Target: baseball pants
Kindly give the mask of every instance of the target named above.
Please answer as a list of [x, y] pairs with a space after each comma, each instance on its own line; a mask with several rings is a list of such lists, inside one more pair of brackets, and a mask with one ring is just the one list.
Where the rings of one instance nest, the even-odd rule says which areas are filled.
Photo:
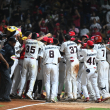
[[78, 87], [77, 85], [78, 89], [78, 94], [80, 97], [81, 91], [82, 93], [81, 88], [82, 88], [81, 85], [81, 77], [84, 70], [84, 63], [82, 63], [80, 62], [79, 66], [79, 70], [77, 79], [77, 83]]
[[58, 87], [58, 66], [54, 64], [48, 64], [44, 65], [44, 75], [43, 73], [44, 79], [44, 83], [47, 97], [47, 99], [54, 99], [57, 95], [56, 91], [59, 89], [57, 89]]
[[16, 73], [15, 69], [18, 64], [18, 59], [15, 59], [14, 63], [11, 68], [11, 72], [10, 77], [11, 79], [14, 73], [14, 70]]
[[19, 93], [18, 95], [21, 96], [22, 92], [23, 89], [26, 81], [26, 75], [28, 72], [27, 70], [29, 69], [29, 71], [30, 80], [28, 92], [32, 93], [33, 89], [37, 74], [36, 71], [36, 67], [37, 63], [36, 65], [36, 59], [28, 58], [24, 58], [23, 67], [23, 72], [22, 72], [20, 84]]
[[97, 73], [95, 73], [96, 69], [94, 67], [93, 69], [89, 69], [90, 71], [88, 74], [85, 69], [84, 74], [83, 72], [81, 80], [82, 84], [83, 93], [85, 97], [85, 98], [89, 97], [87, 87], [88, 80], [90, 80], [90, 81], [95, 92], [96, 97], [99, 98], [100, 98], [99, 90], [97, 84]]
[[[99, 61], [97, 66], [98, 70], [98, 82], [100, 90], [101, 90], [105, 89], [107, 93], [109, 92], [109, 88], [107, 87], [109, 87], [108, 82], [109, 68], [109, 65], [107, 61]], [[102, 92], [102, 94], [103, 94], [103, 93]]]
[[15, 69], [15, 73], [13, 79], [11, 93], [10, 94], [11, 94], [14, 93], [12, 94], [17, 94], [17, 90], [19, 85], [19, 83], [21, 79], [21, 74], [23, 66], [23, 60], [21, 58], [18, 63], [18, 64]]
[[78, 59], [74, 59], [74, 61], [72, 62], [68, 60], [67, 59], [66, 66], [66, 79], [65, 77], [67, 85], [67, 89], [68, 97], [72, 98], [77, 99], [77, 77], [79, 69], [79, 63]]

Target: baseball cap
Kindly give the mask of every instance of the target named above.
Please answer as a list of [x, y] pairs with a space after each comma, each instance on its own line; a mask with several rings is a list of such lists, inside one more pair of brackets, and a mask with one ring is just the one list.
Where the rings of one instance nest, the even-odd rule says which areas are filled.
[[94, 46], [94, 45], [93, 41], [89, 40], [87, 42], [88, 47], [89, 46]]
[[89, 38], [90, 37], [86, 34], [81, 37], [85, 37]]
[[36, 33], [37, 37], [39, 37], [39, 33]]
[[81, 43], [81, 40], [78, 40], [78, 43]]
[[87, 44], [88, 43], [84, 43], [82, 47], [84, 50], [86, 48]]
[[48, 38], [47, 41], [47, 43], [53, 43], [53, 38]]
[[48, 37], [44, 37], [42, 40], [42, 41], [47, 42]]
[[106, 34], [110, 34], [110, 30], [106, 32], [108, 33]]
[[75, 36], [75, 32], [74, 31], [70, 31], [69, 34], [71, 36]]
[[12, 37], [9, 38], [9, 42], [10, 41], [14, 43], [16, 43], [16, 38], [12, 36]]
[[66, 30], [64, 30], [63, 33], [66, 34]]
[[60, 23], [56, 23], [56, 26], [60, 26]]
[[94, 41], [94, 37], [96, 36], [92, 36], [91, 39], [91, 41]]
[[72, 41], [74, 41], [76, 39], [72, 37], [71, 40]]
[[42, 22], [43, 23], [45, 23], [44, 19]]
[[5, 23], [5, 20], [2, 20], [2, 23]]

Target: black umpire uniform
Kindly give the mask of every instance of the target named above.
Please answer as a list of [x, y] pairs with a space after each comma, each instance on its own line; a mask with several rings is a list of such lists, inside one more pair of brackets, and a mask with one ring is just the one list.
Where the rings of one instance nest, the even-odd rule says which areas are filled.
[[11, 89], [12, 82], [10, 76], [11, 70], [11, 66], [12, 66], [14, 62], [15, 52], [14, 46], [16, 42], [16, 41], [15, 37], [10, 37], [8, 43], [4, 46], [0, 52], [5, 60], [6, 60], [9, 65], [9, 68], [7, 68], [6, 64], [2, 61], [0, 61], [1, 62], [0, 65], [0, 72], [1, 76], [0, 83], [0, 101], [11, 101], [10, 97], [9, 97]]

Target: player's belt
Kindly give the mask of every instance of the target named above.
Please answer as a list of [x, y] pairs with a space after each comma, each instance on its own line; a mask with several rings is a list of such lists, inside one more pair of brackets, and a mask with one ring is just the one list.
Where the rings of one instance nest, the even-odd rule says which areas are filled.
[[85, 62], [81, 62], [79, 63], [83, 63]]
[[56, 65], [58, 64], [51, 63], [47, 63], [44, 65], [51, 64]]
[[36, 58], [30, 57], [25, 57], [23, 58], [29, 58], [34, 59]]
[[102, 60], [100, 61], [104, 61], [106, 60]]

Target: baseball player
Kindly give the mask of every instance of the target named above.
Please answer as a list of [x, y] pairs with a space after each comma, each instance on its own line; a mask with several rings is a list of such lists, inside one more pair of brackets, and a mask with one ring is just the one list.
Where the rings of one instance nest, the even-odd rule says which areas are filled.
[[105, 44], [102, 44], [102, 37], [98, 35], [94, 37], [94, 41], [95, 43], [94, 48], [97, 52], [97, 57], [96, 58], [98, 59], [96, 59], [98, 63], [97, 67], [98, 71], [98, 83], [99, 87], [102, 97], [103, 100], [105, 100], [109, 98], [110, 98], [110, 94], [108, 92], [108, 77], [109, 65], [107, 61], [106, 60], [106, 48]]
[[[40, 66], [41, 68], [40, 72], [38, 72], [37, 79], [36, 83], [38, 84], [36, 84], [35, 85], [34, 90], [32, 91], [36, 92], [37, 86], [38, 85], [38, 89], [37, 96], [34, 96], [34, 98], [40, 100], [38, 99], [42, 99], [41, 95], [42, 96], [43, 95], [42, 92], [43, 86], [42, 88], [43, 84], [43, 60], [40, 62], [42, 62]], [[47, 44], [47, 41], [48, 37], [45, 37], [41, 40], [43, 43], [42, 47], [39, 47], [39, 54], [41, 50], [42, 51], [43, 51], [43, 47]], [[38, 56], [39, 56], [39, 55], [38, 54]], [[39, 60], [39, 57], [38, 58]], [[35, 93], [35, 95], [36, 95], [36, 94]]]
[[[33, 89], [37, 74], [36, 69], [37, 69], [36, 66], [37, 68], [36, 62], [36, 58], [37, 60], [39, 46], [43, 44], [42, 43], [38, 41], [40, 40], [44, 37], [41, 37], [37, 39], [37, 37], [36, 33], [33, 33], [32, 35], [32, 39], [27, 39], [26, 42], [25, 46], [26, 50], [25, 48], [25, 53], [23, 65], [23, 70], [21, 79], [20, 83], [19, 94], [18, 92], [18, 97], [21, 97], [23, 89], [26, 79], [26, 73], [29, 71], [30, 80], [28, 92], [27, 92], [26, 96], [30, 98], [30, 99], [34, 99], [32, 97], [32, 93]], [[51, 35], [50, 33], [49, 36]]]
[[65, 37], [66, 42], [64, 42], [61, 46], [60, 51], [65, 53], [66, 57], [66, 75], [65, 80], [67, 87], [68, 98], [65, 100], [70, 100], [70, 101], [74, 99], [76, 100], [77, 98], [77, 80], [76, 82], [79, 68], [79, 62], [77, 58], [77, 44], [74, 42], [69, 40], [72, 38], [67, 34]]
[[97, 73], [95, 72], [96, 70], [96, 61], [97, 51], [95, 50], [93, 50], [94, 44], [92, 41], [88, 40], [87, 43], [87, 49], [83, 49], [81, 53], [82, 53], [82, 55], [84, 58], [84, 65], [85, 71], [83, 72], [81, 80], [82, 84], [83, 93], [85, 97], [85, 102], [89, 101], [89, 97], [87, 87], [86, 88], [88, 80], [90, 80], [94, 90], [96, 94], [97, 100], [97, 102], [101, 102], [99, 91], [97, 84]]
[[[42, 52], [40, 54], [40, 59], [43, 58], [43, 64], [44, 66], [43, 70], [44, 68], [43, 72], [44, 71], [43, 75], [44, 79], [44, 83], [46, 92], [46, 96], [47, 100], [45, 101], [49, 102], [50, 101], [55, 103], [56, 102], [55, 99], [56, 95], [57, 97], [57, 92], [56, 92], [58, 89], [58, 66], [57, 66], [60, 60], [61, 56], [57, 46], [51, 44], [53, 43], [53, 38], [48, 38], [47, 40], [47, 44], [44, 48]], [[39, 70], [40, 68], [40, 61], [39, 63]]]
[[21, 45], [19, 41], [18, 42], [19, 36], [19, 31], [16, 30], [15, 35], [14, 33], [14, 37], [15, 37], [17, 41], [15, 47], [14, 46], [15, 50], [15, 61], [12, 67], [11, 68], [11, 72], [10, 76], [11, 78], [13, 74], [15, 69], [16, 68], [18, 63], [18, 59], [20, 56], [20, 54], [16, 52], [20, 50]]
[[[20, 54], [20, 55], [17, 67], [16, 66], [15, 73], [16, 73], [13, 78], [13, 80], [11, 92], [11, 98], [16, 98], [17, 94], [17, 90], [19, 87], [18, 88], [21, 77], [22, 70], [23, 66], [23, 62], [25, 53], [25, 44], [23, 44], [21, 48], [18, 53]], [[22, 37], [23, 43], [25, 39], [30, 39], [30, 38], [32, 34], [30, 31], [27, 31], [25, 34], [25, 36], [28, 36], [24, 39], [24, 36], [23, 39]], [[21, 53], [21, 51], [22, 51], [22, 52]]]
[[107, 53], [107, 60], [109, 64], [109, 76], [108, 74], [109, 78], [108, 76], [109, 86], [109, 92], [110, 90], [110, 37], [109, 39], [109, 43], [107, 45], [106, 43]]

